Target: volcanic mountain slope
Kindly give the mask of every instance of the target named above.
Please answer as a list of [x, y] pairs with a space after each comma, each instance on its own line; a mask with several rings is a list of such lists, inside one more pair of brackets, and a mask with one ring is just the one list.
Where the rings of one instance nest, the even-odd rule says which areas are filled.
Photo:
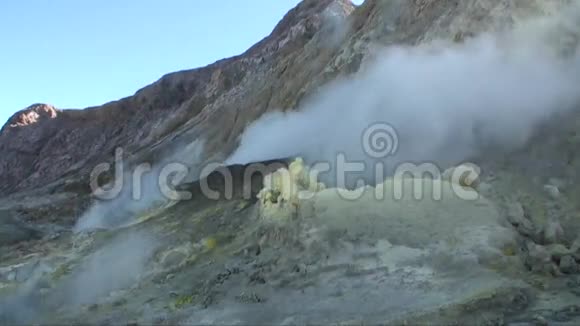
[[[192, 167], [211, 159], [222, 161], [235, 151], [247, 126], [268, 111], [300, 111], [325, 85], [344, 75], [360, 76], [371, 69], [382, 45], [405, 44], [417, 47], [439, 39], [459, 45], [484, 32], [511, 30], [529, 17], [557, 14], [569, 1], [468, 0], [464, 1], [419, 0], [367, 1], [357, 9], [347, 1], [306, 1], [289, 13], [269, 36], [242, 55], [199, 69], [171, 74], [126, 99], [81, 111], [61, 111], [47, 105], [36, 105], [16, 114], [0, 132], [2, 191], [11, 195], [0, 200], [0, 319], [4, 324], [39, 323], [292, 324], [355, 323], [430, 324], [579, 323], [580, 302], [580, 245], [577, 239], [580, 228], [578, 135], [580, 117], [576, 110], [559, 111], [537, 129], [527, 145], [509, 152], [491, 149], [476, 158], [484, 172], [474, 183], [446, 178], [441, 184], [441, 199], [430, 198], [436, 189], [427, 187], [423, 200], [413, 197], [412, 179], [388, 178], [371, 187], [359, 188], [356, 201], [342, 198], [358, 191], [325, 187], [308, 176], [309, 168], [302, 160], [275, 160], [281, 170], [268, 175], [271, 185], [258, 176], [249, 186], [250, 197], [239, 196], [246, 185], [238, 185], [231, 200], [214, 200], [198, 195], [206, 180], [212, 189], [224, 189], [224, 179], [216, 172], [198, 181], [196, 174], [177, 188], [195, 194], [190, 200], [135, 204], [123, 196], [110, 202], [93, 201], [88, 190], [88, 172], [99, 162], [112, 160], [115, 147], [124, 147], [130, 163], [182, 161]], [[238, 183], [248, 166], [236, 165], [226, 168]], [[468, 201], [457, 196], [458, 190], [480, 196]], [[559, 36], [547, 39], [559, 43]], [[154, 194], [145, 201], [159, 199]]]
[[[97, 107], [80, 110], [59, 110], [49, 105], [34, 105], [14, 115], [0, 131], [0, 194], [7, 195], [27, 190], [43, 194], [65, 193], [75, 196], [89, 193], [89, 172], [99, 163], [112, 162], [116, 148], [123, 148], [127, 160], [155, 162], [202, 136], [206, 142], [204, 150], [205, 157], [225, 158], [236, 148], [242, 131], [265, 112], [298, 109], [300, 102], [329, 81], [358, 71], [363, 63], [373, 58], [374, 48], [378, 45], [401, 44], [417, 44], [435, 39], [460, 40], [483, 31], [504, 29], [523, 18], [552, 11], [566, 1], [404, 1], [367, 1], [355, 11], [349, 0], [306, 0], [289, 12], [269, 36], [239, 56], [219, 61], [206, 67], [168, 74], [155, 83], [142, 89], [132, 96]], [[83, 205], [68, 205], [60, 195], [50, 200], [54, 205], [33, 210], [20, 206], [21, 211], [32, 219], [42, 216], [46, 210], [55, 209], [67, 217], [80, 214], [88, 203], [86, 196]], [[49, 110], [48, 116], [36, 112]], [[34, 120], [26, 118], [38, 115]]]
[[[3, 128], [0, 137], [0, 178], [4, 181], [0, 187], [3, 194], [45, 185], [77, 172], [85, 173], [96, 164], [110, 159], [116, 147], [122, 147], [129, 153], [142, 148], [150, 152], [150, 147], [168, 137], [173, 139], [182, 129], [209, 129], [223, 134], [209, 136], [224, 153], [232, 146], [235, 139], [247, 123], [268, 110], [296, 107], [303, 81], [319, 74], [336, 49], [319, 47], [304, 54], [304, 46], [320, 42], [312, 39], [328, 38], [323, 33], [335, 33], [331, 28], [322, 29], [324, 23], [336, 21], [339, 25], [341, 19], [349, 15], [355, 7], [348, 1], [313, 0], [302, 3], [287, 14], [269, 36], [239, 56], [219, 61], [206, 67], [168, 74], [155, 83], [138, 91], [135, 95], [97, 107], [81, 110], [58, 110], [48, 105], [34, 105], [14, 115]], [[50, 115], [42, 114], [36, 119], [27, 118], [49, 110]]]
[[[307, 0], [289, 12], [269, 36], [239, 56], [219, 61], [206, 67], [169, 74], [132, 96], [97, 107], [81, 110], [59, 110], [47, 105], [34, 105], [15, 114], [2, 129], [0, 136], [0, 176], [4, 181], [0, 187], [0, 193], [7, 194], [17, 191], [41, 187], [54, 182], [61, 183], [72, 176], [87, 177], [88, 171], [100, 162], [110, 161], [116, 147], [123, 147], [126, 152], [133, 153], [141, 149], [149, 154], [157, 149], [170, 151], [172, 146], [181, 146], [180, 139], [188, 143], [201, 134], [208, 140], [206, 153], [227, 155], [235, 148], [239, 136], [247, 125], [267, 111], [297, 109], [301, 100], [320, 86], [340, 75], [355, 73], [372, 51], [373, 46], [397, 43], [414, 44], [435, 39], [462, 39], [486, 30], [504, 28], [520, 18], [535, 13], [548, 11], [562, 2], [557, 0], [520, 2], [516, 1], [368, 1], [351, 16], [354, 6], [347, 0]], [[49, 115], [42, 114], [36, 119], [26, 118], [50, 111]]]

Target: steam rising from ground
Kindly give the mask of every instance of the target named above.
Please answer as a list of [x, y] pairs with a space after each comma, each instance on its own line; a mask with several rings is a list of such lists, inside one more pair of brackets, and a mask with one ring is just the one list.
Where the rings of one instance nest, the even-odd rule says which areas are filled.
[[69, 282], [65, 284], [65, 297], [68, 302], [80, 305], [94, 303], [100, 298], [105, 297], [113, 291], [124, 289], [136, 283], [145, 269], [147, 263], [158, 243], [153, 237], [142, 232], [125, 234], [115, 239], [88, 257], [81, 269], [75, 274]]
[[[364, 131], [375, 123], [384, 121], [395, 128], [399, 141], [397, 153], [384, 159], [392, 169], [396, 163], [407, 161], [415, 162], [430, 161], [445, 165], [470, 158], [492, 145], [510, 149], [523, 145], [530, 137], [536, 125], [552, 115], [574, 108], [580, 100], [580, 55], [576, 52], [579, 27], [576, 11], [572, 15], [534, 22], [503, 35], [484, 35], [461, 44], [435, 43], [415, 48], [395, 47], [384, 49], [376, 61], [367, 66], [357, 76], [331, 84], [298, 112], [268, 114], [247, 129], [241, 140], [241, 146], [225, 163], [245, 163], [301, 155], [308, 161], [335, 162], [337, 153], [344, 153], [348, 160], [372, 162], [377, 159], [368, 156], [362, 146]], [[126, 288], [138, 280], [158, 244], [155, 239], [145, 234], [124, 234], [87, 258], [80, 268], [62, 287], [61, 302], [85, 304], [94, 302], [113, 291]], [[99, 202], [86, 212], [77, 225], [78, 232], [93, 228], [112, 228], [128, 222], [141, 212], [166, 199], [159, 188], [160, 171], [166, 163], [182, 161], [191, 168], [190, 174], [196, 174], [203, 144], [195, 143], [161, 162], [148, 173], [143, 175], [140, 200], [133, 200], [132, 169], [123, 175], [126, 185], [115, 200]], [[15, 314], [14, 320], [25, 320], [33, 315], [36, 306], [35, 287], [7, 304], [0, 305], [0, 315], [10, 312]]]
[[[132, 222], [141, 213], [164, 203], [168, 201], [167, 191], [171, 190], [178, 182], [197, 177], [197, 173], [200, 171], [201, 155], [203, 148], [203, 142], [196, 141], [186, 146], [180, 147], [181, 150], [169, 155], [146, 170], [141, 174], [137, 171], [141, 168], [135, 167], [123, 166], [123, 171], [119, 171], [113, 182], [120, 186], [118, 195], [111, 199], [96, 201], [80, 218], [75, 227], [75, 231], [84, 231], [94, 229], [105, 229], [118, 227]], [[164, 175], [168, 172], [174, 172], [169, 175]], [[185, 177], [183, 173], [189, 173]]]
[[136, 284], [143, 276], [149, 262], [159, 244], [158, 240], [148, 233], [140, 230], [127, 233], [120, 234], [112, 238], [104, 245], [83, 259], [81, 264], [73, 270], [70, 276], [63, 276], [63, 280], [58, 282], [47, 294], [41, 295], [40, 288], [46, 288], [46, 277], [51, 277], [55, 271], [41, 263], [36, 266], [31, 276], [14, 294], [0, 301], [0, 324], [29, 324], [35, 322], [42, 316], [55, 310], [65, 308], [72, 311], [84, 308], [80, 306], [93, 304], [105, 299], [116, 291], [125, 290]]
[[580, 98], [580, 57], [576, 52], [579, 28], [578, 10], [574, 10], [572, 14], [531, 22], [507, 33], [481, 36], [460, 44], [435, 43], [411, 48], [396, 46], [381, 50], [376, 61], [368, 65], [355, 77], [337, 82], [325, 88], [298, 112], [268, 114], [251, 125], [242, 136], [240, 148], [227, 160], [228, 164], [243, 163], [301, 155], [309, 162], [322, 161], [333, 163], [338, 153], [344, 153], [349, 161], [357, 160], [369, 163], [375, 160], [363, 151], [362, 136], [367, 128], [377, 122], [385, 122], [396, 128], [399, 144], [398, 152], [384, 159], [389, 170], [402, 161], [429, 162], [445, 165], [468, 159], [493, 145], [508, 150], [523, 145], [532, 134], [535, 126], [553, 114], [574, 108]]

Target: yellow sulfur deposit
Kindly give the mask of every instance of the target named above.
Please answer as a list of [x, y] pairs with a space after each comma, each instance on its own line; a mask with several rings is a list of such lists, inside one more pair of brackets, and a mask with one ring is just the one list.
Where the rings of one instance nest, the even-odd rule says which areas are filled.
[[309, 169], [304, 163], [303, 158], [298, 158], [289, 165], [288, 169], [284, 168], [280, 169], [264, 178], [264, 187], [258, 195], [262, 205], [263, 210], [267, 210], [271, 214], [279, 215], [285, 209], [287, 214], [283, 215], [291, 215], [298, 210], [300, 200], [308, 194], [316, 193], [325, 189], [325, 184], [318, 182], [317, 171]]
[[269, 202], [273, 203], [286, 202], [293, 202], [297, 200], [300, 192], [304, 191], [317, 192], [325, 189], [324, 184], [317, 182], [317, 172], [309, 169], [304, 163], [303, 159], [298, 158], [289, 165], [288, 169], [280, 169], [264, 178], [264, 189], [260, 192], [258, 196], [264, 203]]
[[217, 239], [213, 237], [209, 237], [205, 239], [204, 243], [207, 250], [212, 250], [216, 248], [217, 246]]

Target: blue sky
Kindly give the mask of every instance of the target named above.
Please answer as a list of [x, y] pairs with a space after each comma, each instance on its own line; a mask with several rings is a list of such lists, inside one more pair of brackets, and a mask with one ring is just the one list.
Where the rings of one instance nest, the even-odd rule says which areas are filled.
[[213, 1], [191, 0], [81, 0], [18, 0], [14, 1], [0, 1], [0, 127], [12, 113], [33, 103], [40, 102], [52, 104], [59, 108], [81, 108], [97, 105], [131, 95], [137, 90], [169, 72], [203, 66], [225, 57], [239, 54], [270, 33], [276, 24], [300, 0], [235, 0]]

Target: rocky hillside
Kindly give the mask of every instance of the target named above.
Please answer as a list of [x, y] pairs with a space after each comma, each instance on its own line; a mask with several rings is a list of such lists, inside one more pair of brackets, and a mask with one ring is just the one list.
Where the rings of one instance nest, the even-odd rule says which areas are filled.
[[[190, 200], [160, 200], [145, 189], [145, 206], [123, 194], [113, 201], [96, 201], [90, 193], [88, 176], [95, 164], [113, 161], [115, 149], [122, 146], [130, 163], [224, 160], [237, 149], [245, 130], [266, 113], [276, 111], [299, 112], [328, 85], [344, 77], [361, 77], [377, 68], [373, 63], [389, 45], [408, 45], [413, 50], [435, 41], [457, 47], [486, 32], [512, 31], [532, 17], [553, 17], [574, 0], [367, 0], [357, 8], [347, 0], [305, 0], [289, 12], [269, 36], [242, 54], [202, 68], [168, 74], [132, 96], [98, 107], [81, 110], [60, 110], [46, 104], [36, 104], [14, 114], [0, 132], [0, 256], [0, 324], [126, 323], [131, 324], [469, 324], [477, 325], [578, 324], [580, 320], [580, 209], [579, 102], [564, 101], [570, 108], [542, 118], [525, 145], [509, 151], [492, 147], [473, 158], [484, 172], [470, 180], [463, 174], [453, 177], [467, 165], [450, 167], [443, 175], [440, 198], [429, 198], [437, 189], [426, 187], [427, 198], [414, 199], [410, 182], [429, 180], [422, 176], [410, 179], [393, 176], [369, 186], [348, 191], [330, 187], [312, 178], [305, 161], [273, 157], [276, 168], [246, 184], [238, 184], [249, 167], [243, 164], [223, 167], [199, 181], [195, 176], [176, 188], [194, 194]], [[531, 30], [534, 42], [568, 43], [578, 49], [577, 21], [571, 20], [549, 37]], [[226, 172], [232, 173], [235, 185], [232, 199], [212, 199], [200, 194], [204, 185], [225, 194]], [[523, 117], [489, 117], [493, 125], [517, 128]], [[524, 95], [545, 94], [549, 86], [532, 84]], [[457, 189], [478, 195], [470, 201], [457, 196]], [[455, 75], [443, 75], [428, 88], [436, 88]], [[432, 104], [438, 97], [408, 94]], [[489, 87], [482, 75], [473, 76], [482, 88]], [[461, 135], [453, 133], [451, 147], [461, 142]], [[355, 201], [340, 197], [359, 191]], [[500, 89], [499, 94], [508, 99], [512, 90]], [[528, 100], [523, 107], [534, 107], [538, 101]], [[348, 109], [363, 113], [362, 104]], [[470, 103], [482, 99], [465, 95]], [[248, 189], [249, 199], [239, 195]]]
[[[0, 133], [0, 178], [4, 181], [0, 186], [0, 195], [46, 185], [68, 175], [78, 173], [85, 174], [98, 163], [111, 160], [115, 148], [122, 147], [127, 152], [134, 152], [143, 148], [147, 150], [154, 144], [168, 138], [173, 138], [184, 129], [203, 129], [215, 143], [215, 147], [227, 151], [246, 124], [268, 110], [294, 108], [307, 89], [302, 89], [305, 81], [319, 75], [336, 49], [320, 47], [314, 39], [328, 38], [324, 33], [333, 33], [332, 28], [323, 28], [324, 24], [348, 16], [354, 8], [350, 1], [310, 0], [302, 3], [286, 15], [269, 36], [241, 55], [219, 61], [206, 67], [168, 74], [153, 84], [138, 91], [135, 95], [97, 107], [89, 108], [81, 111], [56, 109], [48, 105], [33, 105], [10, 118]], [[305, 47], [313, 47], [310, 51], [305, 52]]]
[[98, 163], [111, 160], [115, 149], [122, 146], [128, 154], [142, 150], [150, 152], [183, 145], [176, 138], [188, 143], [201, 134], [208, 140], [206, 152], [227, 155], [235, 148], [239, 136], [246, 126], [265, 112], [277, 110], [296, 110], [303, 99], [322, 85], [338, 76], [356, 72], [372, 51], [372, 46], [398, 43], [413, 44], [434, 39], [462, 39], [483, 31], [509, 27], [520, 19], [552, 10], [563, 2], [558, 0], [538, 1], [437, 1], [433, 0], [391, 1], [369, 0], [355, 11], [349, 0], [307, 0], [289, 12], [269, 36], [239, 56], [219, 61], [206, 67], [168, 74], [155, 83], [142, 89], [132, 96], [97, 107], [80, 111], [68, 110], [60, 111], [47, 105], [50, 119], [29, 119], [46, 110], [34, 105], [15, 114], [2, 129], [0, 136], [0, 176], [4, 181], [0, 187], [0, 195], [47, 185], [73, 175], [84, 177]]

